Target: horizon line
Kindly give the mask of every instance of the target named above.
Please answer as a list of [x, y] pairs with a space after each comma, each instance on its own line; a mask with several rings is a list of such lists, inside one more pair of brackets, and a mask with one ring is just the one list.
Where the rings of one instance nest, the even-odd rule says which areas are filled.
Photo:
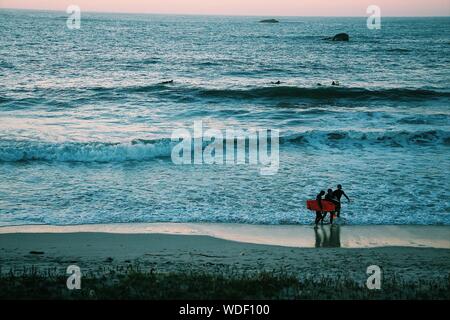
[[[146, 12], [124, 11], [103, 11], [89, 10], [85, 11], [81, 10], [81, 13], [112, 14], [146, 15], [162, 15], [185, 16], [212, 16], [235, 17], [268, 17], [281, 18], [285, 17], [289, 18], [296, 17], [302, 18], [306, 17], [317, 18], [366, 18], [369, 16], [363, 15], [330, 15], [326, 16], [314, 15], [268, 15], [246, 14], [223, 14], [213, 13], [209, 14], [203, 13], [175, 13], [153, 12]], [[385, 15], [381, 17], [398, 18], [450, 18], [450, 15], [406, 15], [402, 16], [396, 15]], [[54, 9], [42, 9], [24, 8], [4, 7], [0, 7], [0, 10], [32, 11], [45, 12], [62, 12], [66, 14], [66, 10]]]

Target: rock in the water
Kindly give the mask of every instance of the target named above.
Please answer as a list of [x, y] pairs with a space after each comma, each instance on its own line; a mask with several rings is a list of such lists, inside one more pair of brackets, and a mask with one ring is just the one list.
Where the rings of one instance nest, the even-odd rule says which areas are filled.
[[260, 23], [279, 23], [279, 21], [275, 19], [263, 19], [265, 20], [261, 20]]
[[335, 41], [349, 41], [349, 35], [346, 33], [340, 33], [338, 34], [337, 34], [330, 40]]
[[42, 251], [30, 251], [29, 254], [38, 255], [42, 255], [45, 253]]

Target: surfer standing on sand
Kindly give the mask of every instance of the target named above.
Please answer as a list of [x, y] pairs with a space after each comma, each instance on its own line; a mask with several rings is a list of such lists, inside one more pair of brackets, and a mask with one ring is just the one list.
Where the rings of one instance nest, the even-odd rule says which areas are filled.
[[323, 223], [323, 217], [325, 217], [321, 214], [323, 213], [321, 199], [322, 201], [322, 196], [326, 195], [325, 194], [325, 191], [322, 190], [316, 197], [316, 200], [318, 204], [320, 209], [321, 209], [320, 211], [316, 211], [316, 218], [315, 220], [316, 228], [321, 220], [322, 220]]
[[336, 189], [333, 193], [334, 198], [336, 198], [337, 199], [336, 208], [337, 217], [339, 218], [340, 217], [341, 203], [341, 198], [343, 194], [349, 203], [350, 201], [350, 199], [349, 198], [342, 189], [342, 185], [340, 184], [337, 185], [337, 191]]

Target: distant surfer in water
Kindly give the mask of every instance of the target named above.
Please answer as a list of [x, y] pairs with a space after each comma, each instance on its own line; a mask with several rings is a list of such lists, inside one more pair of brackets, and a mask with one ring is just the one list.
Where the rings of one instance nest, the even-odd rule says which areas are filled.
[[281, 81], [279, 80], [275, 82], [271, 82], [271, 84], [273, 84], [280, 85], [281, 83]]
[[315, 221], [316, 227], [318, 226], [319, 222], [323, 221], [324, 216], [323, 215], [322, 205], [321, 200], [322, 202], [322, 196], [326, 195], [325, 194], [325, 191], [322, 190], [316, 197], [316, 200], [318, 204], [320, 209], [321, 209], [320, 211], [316, 211], [316, 217]]
[[174, 80], [167, 80], [169, 81], [164, 81], [160, 83], [162, 84], [173, 84], [174, 82]]
[[337, 199], [336, 209], [337, 217], [340, 217], [341, 203], [341, 197], [344, 196], [350, 203], [350, 199], [349, 198], [342, 189], [342, 185], [338, 183], [337, 188], [333, 193], [334, 198]]

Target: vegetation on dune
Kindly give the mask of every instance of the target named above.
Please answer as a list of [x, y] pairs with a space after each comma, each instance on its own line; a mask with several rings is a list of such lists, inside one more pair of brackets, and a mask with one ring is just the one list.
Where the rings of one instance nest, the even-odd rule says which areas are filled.
[[450, 299], [450, 279], [423, 280], [415, 282], [408, 281], [393, 277], [385, 279], [381, 290], [368, 290], [363, 283], [359, 283], [349, 278], [327, 278], [327, 277], [299, 279], [293, 275], [283, 272], [233, 272], [227, 269], [220, 273], [192, 272], [164, 273], [142, 271], [139, 267], [130, 266], [127, 270], [116, 270], [112, 269], [101, 275], [92, 273], [82, 276], [81, 290], [68, 290], [66, 286], [67, 276], [52, 270], [25, 269], [18, 272], [3, 273], [0, 277], [0, 299], [80, 299], [84, 300], [111, 299], [257, 299]]

